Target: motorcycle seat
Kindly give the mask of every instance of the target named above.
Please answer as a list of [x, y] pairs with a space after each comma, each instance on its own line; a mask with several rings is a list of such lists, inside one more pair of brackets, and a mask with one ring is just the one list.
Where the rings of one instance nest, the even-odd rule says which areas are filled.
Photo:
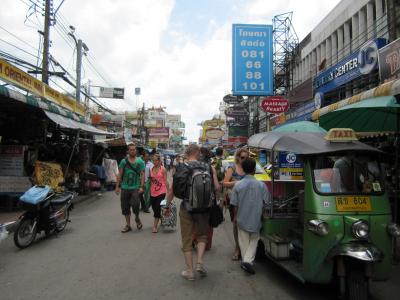
[[60, 194], [55, 195], [55, 197], [50, 200], [51, 204], [63, 204], [68, 201], [72, 198], [72, 194], [70, 193], [64, 193]]

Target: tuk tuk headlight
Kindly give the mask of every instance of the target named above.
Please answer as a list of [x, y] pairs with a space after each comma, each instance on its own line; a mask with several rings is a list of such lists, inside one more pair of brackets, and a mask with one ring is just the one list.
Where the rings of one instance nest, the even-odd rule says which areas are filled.
[[394, 223], [391, 223], [387, 225], [387, 231], [391, 236], [396, 237], [400, 237], [400, 226], [398, 224]]
[[359, 220], [359, 221], [353, 223], [352, 226], [352, 232], [354, 237], [361, 239], [367, 238], [369, 233], [369, 226], [367, 222], [363, 220]]
[[312, 232], [318, 235], [323, 236], [327, 235], [329, 232], [329, 227], [328, 223], [322, 220], [315, 219], [313, 220], [309, 220], [307, 224], [307, 229]]

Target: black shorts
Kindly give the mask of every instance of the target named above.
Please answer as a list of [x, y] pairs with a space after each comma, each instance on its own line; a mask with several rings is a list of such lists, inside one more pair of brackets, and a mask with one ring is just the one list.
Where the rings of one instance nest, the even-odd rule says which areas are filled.
[[136, 215], [140, 214], [139, 213], [140, 203], [140, 199], [138, 189], [128, 190], [123, 190], [125, 189], [121, 190], [121, 206], [122, 214], [125, 215], [130, 215], [131, 213], [131, 209], [132, 207], [132, 212]]

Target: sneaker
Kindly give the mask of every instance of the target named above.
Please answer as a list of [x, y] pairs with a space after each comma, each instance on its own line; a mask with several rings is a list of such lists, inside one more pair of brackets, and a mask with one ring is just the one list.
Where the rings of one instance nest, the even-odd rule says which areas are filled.
[[199, 263], [197, 263], [196, 266], [196, 271], [201, 277], [205, 277], [207, 276], [207, 272], [204, 267], [203, 264]]
[[255, 271], [254, 268], [252, 264], [246, 262], [242, 262], [240, 266], [241, 266], [242, 269], [248, 273], [253, 275], [254, 273], [255, 275]]
[[187, 280], [189, 281], [193, 281], [195, 280], [195, 276], [194, 276], [193, 272], [187, 271], [189, 270], [185, 270], [181, 272], [181, 276]]

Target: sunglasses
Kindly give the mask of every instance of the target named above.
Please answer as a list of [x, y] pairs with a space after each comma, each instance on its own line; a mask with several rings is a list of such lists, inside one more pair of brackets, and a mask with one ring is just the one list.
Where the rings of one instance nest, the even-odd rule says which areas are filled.
[[240, 159], [244, 160], [245, 159], [249, 157], [245, 156], [241, 156]]

